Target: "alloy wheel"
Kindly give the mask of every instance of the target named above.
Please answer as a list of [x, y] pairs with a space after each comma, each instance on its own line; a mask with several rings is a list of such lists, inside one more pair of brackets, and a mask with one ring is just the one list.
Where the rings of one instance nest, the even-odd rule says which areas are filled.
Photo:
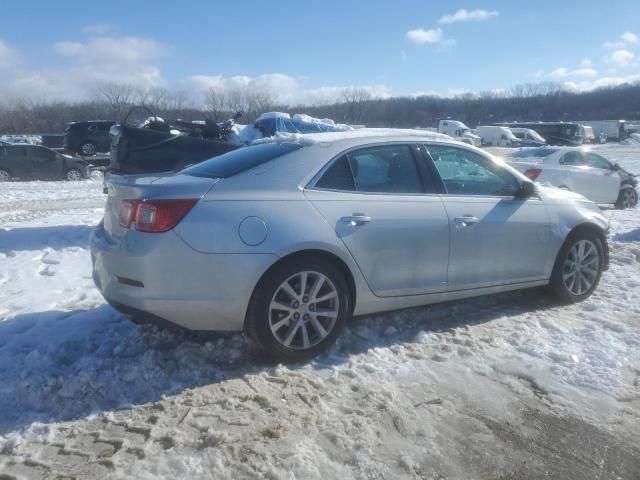
[[337, 289], [328, 277], [318, 272], [310, 271], [304, 271], [295, 274], [286, 279], [276, 290], [269, 307], [269, 325], [274, 338], [282, 345], [290, 349], [305, 350], [315, 346], [327, 337], [333, 329], [339, 314], [340, 302]]
[[590, 240], [583, 239], [578, 241], [570, 248], [564, 261], [562, 278], [565, 286], [572, 295], [578, 296], [582, 295], [590, 290], [596, 281], [600, 267], [600, 256], [596, 245]]
[[94, 145], [90, 143], [86, 143], [81, 146], [81, 148], [82, 154], [86, 156], [90, 156], [95, 154], [95, 150], [96, 150]]
[[8, 182], [10, 179], [11, 178], [9, 173], [8, 172], [4, 170], [0, 170], [0, 182]]
[[72, 181], [79, 181], [82, 179], [82, 175], [79, 171], [75, 169], [72, 169], [68, 171], [66, 176], [67, 180]]

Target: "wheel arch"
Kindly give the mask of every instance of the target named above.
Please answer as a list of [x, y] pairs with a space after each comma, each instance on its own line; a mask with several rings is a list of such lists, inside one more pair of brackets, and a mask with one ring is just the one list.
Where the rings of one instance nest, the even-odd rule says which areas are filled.
[[9, 173], [11, 179], [12, 177], [13, 179], [14, 175], [11, 169], [7, 167], [1, 166], [0, 165], [0, 170], [3, 170]]
[[609, 264], [609, 250], [607, 240], [607, 232], [600, 226], [594, 223], [588, 222], [583, 222], [573, 227], [568, 234], [565, 241], [571, 236], [577, 234], [581, 232], [587, 232], [592, 233], [596, 235], [600, 238], [602, 245], [604, 253], [604, 262], [603, 269], [606, 270]]
[[328, 262], [335, 266], [342, 274], [347, 284], [349, 290], [348, 292], [351, 302], [351, 311], [353, 311], [357, 297], [357, 290], [355, 280], [353, 273], [345, 261], [335, 254], [326, 250], [318, 249], [305, 249], [290, 253], [280, 258], [264, 271], [254, 286], [251, 296], [250, 304], [259, 286], [263, 279], [276, 269], [286, 264], [303, 261], [321, 261]]

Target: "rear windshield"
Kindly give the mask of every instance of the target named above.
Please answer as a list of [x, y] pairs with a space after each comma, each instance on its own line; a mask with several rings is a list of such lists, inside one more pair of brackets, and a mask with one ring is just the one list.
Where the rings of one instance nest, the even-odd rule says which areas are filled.
[[266, 143], [253, 146], [242, 147], [236, 150], [223, 154], [182, 170], [182, 173], [189, 175], [198, 177], [219, 178], [227, 178], [252, 168], [299, 149], [302, 145], [291, 143]]
[[511, 155], [514, 158], [543, 157], [546, 157], [559, 150], [552, 148], [531, 148], [529, 149], [523, 149]]

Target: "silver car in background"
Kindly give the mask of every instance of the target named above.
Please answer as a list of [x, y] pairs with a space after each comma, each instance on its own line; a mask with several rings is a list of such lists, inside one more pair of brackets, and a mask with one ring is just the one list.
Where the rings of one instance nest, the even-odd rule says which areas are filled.
[[477, 148], [426, 131], [358, 131], [317, 134], [242, 148], [173, 174], [140, 177], [110, 175], [106, 180], [108, 196], [105, 218], [91, 237], [94, 282], [110, 304], [127, 313], [196, 330], [246, 331], [263, 350], [285, 361], [309, 359], [330, 346], [351, 316], [545, 285], [563, 302], [581, 301], [591, 295], [608, 263], [607, 222], [596, 205], [577, 194], [536, 185], [515, 170]]

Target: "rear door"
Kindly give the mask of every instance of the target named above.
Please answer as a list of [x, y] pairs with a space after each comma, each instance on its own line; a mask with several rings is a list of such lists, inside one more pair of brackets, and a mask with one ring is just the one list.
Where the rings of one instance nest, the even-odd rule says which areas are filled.
[[427, 145], [428, 152], [444, 184], [446, 192], [442, 197], [450, 222], [450, 257], [448, 271], [449, 290], [461, 290], [517, 283], [543, 279], [550, 274], [549, 235], [549, 220], [545, 206], [538, 197], [518, 198], [513, 195], [519, 190], [519, 182], [513, 174], [496, 162], [476, 152], [455, 146]]
[[565, 187], [590, 199], [594, 199], [592, 190], [593, 182], [592, 177], [593, 173], [591, 168], [585, 163], [585, 159], [581, 151], [577, 150], [569, 150], [559, 158], [559, 163], [561, 167], [558, 171], [558, 178], [551, 183], [555, 186]]
[[27, 147], [15, 145], [6, 146], [6, 166], [10, 169], [12, 176], [23, 179], [29, 179], [33, 169], [27, 154]]
[[447, 287], [447, 268], [449, 253], [449, 235], [448, 218], [431, 174], [427, 169], [418, 145], [394, 143], [355, 149], [337, 158], [305, 192], [306, 196], [334, 229], [355, 260], [372, 291], [379, 296], [398, 296], [430, 293], [444, 291]]

